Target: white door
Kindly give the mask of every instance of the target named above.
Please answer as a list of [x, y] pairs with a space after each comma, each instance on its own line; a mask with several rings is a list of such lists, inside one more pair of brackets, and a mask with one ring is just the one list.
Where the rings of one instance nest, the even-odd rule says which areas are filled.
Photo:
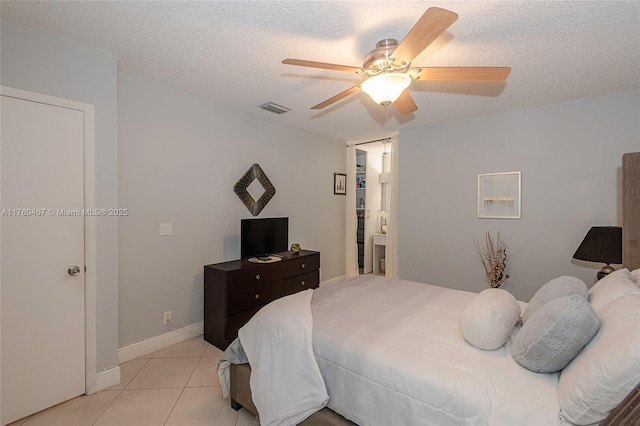
[[[84, 112], [67, 108], [2, 96], [0, 113], [1, 133], [0, 145], [1, 173], [1, 286], [1, 357], [2, 421], [3, 425], [81, 394], [85, 392], [84, 250], [83, 183]], [[77, 276], [70, 268], [78, 266]]]

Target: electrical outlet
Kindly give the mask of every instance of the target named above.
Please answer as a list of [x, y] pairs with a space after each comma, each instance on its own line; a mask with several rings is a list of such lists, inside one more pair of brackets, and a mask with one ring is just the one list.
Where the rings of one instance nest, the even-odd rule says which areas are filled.
[[160, 223], [159, 230], [159, 235], [162, 236], [171, 236], [172, 234], [172, 223]]
[[171, 311], [167, 311], [165, 312], [164, 313], [164, 324], [170, 323], [172, 320], [172, 313]]

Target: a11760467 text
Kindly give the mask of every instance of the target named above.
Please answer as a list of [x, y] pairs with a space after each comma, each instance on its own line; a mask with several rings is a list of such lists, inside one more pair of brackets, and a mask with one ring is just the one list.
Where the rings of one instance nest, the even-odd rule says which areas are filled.
[[1, 216], [6, 217], [33, 217], [52, 216], [67, 217], [71, 216], [94, 217], [110, 217], [129, 216], [129, 209], [125, 208], [101, 208], [79, 209], [51, 208], [10, 208], [8, 209], [2, 209]]

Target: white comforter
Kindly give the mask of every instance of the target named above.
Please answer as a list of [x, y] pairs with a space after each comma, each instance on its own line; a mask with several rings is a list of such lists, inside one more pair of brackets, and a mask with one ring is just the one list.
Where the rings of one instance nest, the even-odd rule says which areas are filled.
[[528, 371], [515, 363], [509, 354], [510, 342], [496, 351], [482, 351], [465, 342], [459, 328], [460, 316], [466, 305], [477, 294], [401, 280], [393, 280], [366, 275], [316, 290], [312, 303], [314, 321], [313, 338], [314, 352], [329, 393], [329, 408], [360, 425], [439, 425], [528, 425], [558, 425], [557, 374], [539, 374]]
[[[254, 402], [259, 411], [261, 424], [294, 424], [322, 407], [326, 401], [325, 384], [329, 399], [328, 407], [359, 425], [402, 426], [432, 425], [549, 426], [558, 424], [557, 374], [539, 374], [531, 372], [516, 364], [509, 354], [511, 342], [494, 351], [483, 351], [472, 346], [464, 340], [459, 327], [461, 313], [476, 294], [402, 280], [394, 280], [366, 275], [277, 300], [260, 311], [240, 332], [240, 340], [252, 367], [251, 386]], [[228, 381], [225, 375], [227, 361], [222, 361], [219, 369], [223, 391]]]
[[[237, 354], [243, 352], [252, 368], [250, 383], [253, 401], [260, 415], [260, 425], [265, 426], [289, 426], [297, 424], [325, 406], [329, 398], [321, 375], [313, 354], [312, 341], [313, 320], [311, 310], [312, 290], [307, 290], [274, 301], [263, 308], [243, 327], [239, 331], [239, 337], [225, 353], [218, 369], [224, 398], [229, 395], [229, 358], [237, 358]], [[241, 349], [236, 345], [239, 340]]]

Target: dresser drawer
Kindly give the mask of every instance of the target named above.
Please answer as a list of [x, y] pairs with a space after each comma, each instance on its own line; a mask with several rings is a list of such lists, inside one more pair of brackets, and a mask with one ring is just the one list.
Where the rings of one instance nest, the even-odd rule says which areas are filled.
[[317, 288], [319, 285], [319, 270], [314, 271], [310, 272], [287, 279], [282, 282], [285, 284], [285, 290], [287, 295], [292, 294], [310, 288]]
[[286, 290], [285, 282], [270, 283], [269, 285], [261, 285], [241, 292], [237, 292], [228, 296], [227, 309], [227, 315], [233, 315], [254, 307], [266, 304], [284, 295]]
[[319, 254], [313, 254], [315, 255], [301, 257], [297, 259], [293, 259], [287, 262], [284, 266], [283, 270], [284, 276], [281, 278], [287, 278], [306, 273], [311, 271], [318, 270], [320, 266], [320, 258]]
[[282, 278], [281, 275], [280, 268], [275, 268], [264, 265], [253, 268], [233, 271], [228, 274], [227, 279], [227, 290], [229, 294], [246, 290], [260, 285], [263, 283], [278, 281]]

